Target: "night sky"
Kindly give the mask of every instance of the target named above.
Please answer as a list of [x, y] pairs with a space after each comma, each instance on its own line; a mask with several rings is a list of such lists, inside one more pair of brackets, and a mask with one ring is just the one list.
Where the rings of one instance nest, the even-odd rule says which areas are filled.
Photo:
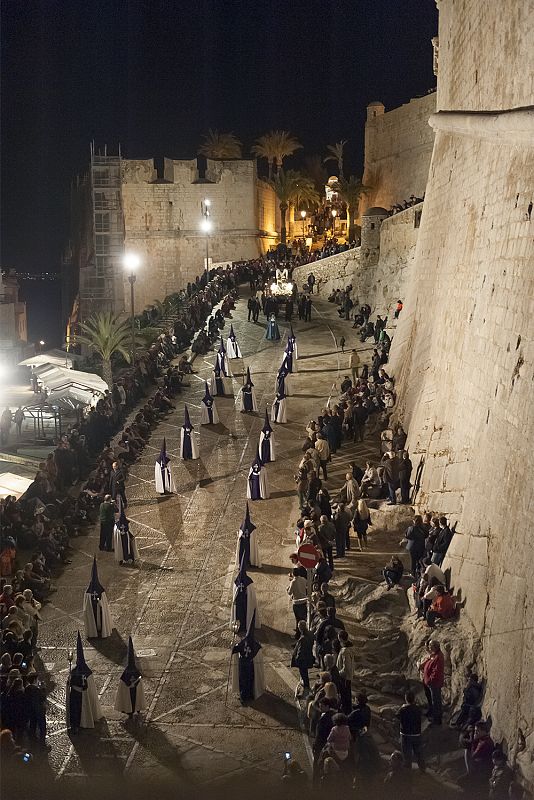
[[[68, 230], [69, 189], [71, 178], [87, 164], [90, 140], [114, 149], [120, 141], [125, 158], [193, 158], [203, 135], [209, 127], [233, 132], [245, 143], [245, 154], [255, 137], [272, 128], [286, 128], [298, 137], [308, 155], [325, 153], [325, 145], [348, 138], [345, 173], [362, 172], [364, 108], [371, 100], [381, 100], [388, 110], [433, 87], [431, 37], [437, 34], [437, 12], [434, 0], [196, 0], [122, 0], [3, 0], [1, 5], [2, 127], [2, 237], [1, 266], [32, 272], [57, 270]], [[287, 165], [300, 168], [300, 156]]]

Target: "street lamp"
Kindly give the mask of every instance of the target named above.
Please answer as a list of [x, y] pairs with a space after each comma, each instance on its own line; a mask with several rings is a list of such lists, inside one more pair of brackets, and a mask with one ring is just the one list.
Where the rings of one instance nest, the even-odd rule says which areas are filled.
[[332, 235], [334, 239], [335, 237], [335, 229], [337, 213], [337, 209], [333, 208], [331, 212], [333, 220], [333, 224]]
[[134, 286], [136, 279], [136, 271], [141, 262], [139, 255], [132, 252], [124, 253], [123, 262], [124, 267], [128, 274], [128, 280], [130, 284], [130, 292], [131, 306], [130, 313], [131, 335], [131, 362], [133, 365], [135, 354], [136, 345], [135, 342], [135, 309]]
[[301, 210], [300, 215], [301, 215], [302, 223], [302, 234], [304, 240], [305, 238], [305, 221], [307, 213], [306, 210]]
[[44, 340], [40, 340], [39, 343], [40, 348], [40, 352], [42, 352], [42, 348], [45, 346], [45, 342]]
[[211, 201], [208, 199], [204, 199], [201, 203], [201, 214], [203, 218], [200, 225], [201, 230], [206, 234], [206, 259], [205, 263], [206, 281], [207, 284], [209, 277], [209, 236], [213, 226], [212, 222], [210, 219], [210, 213]]

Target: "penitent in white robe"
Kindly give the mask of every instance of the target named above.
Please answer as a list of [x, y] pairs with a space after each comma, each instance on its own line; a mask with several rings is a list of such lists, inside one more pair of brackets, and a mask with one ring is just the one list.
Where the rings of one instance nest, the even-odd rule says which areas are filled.
[[227, 358], [231, 360], [243, 358], [237, 341], [234, 342], [231, 338], [228, 338], [226, 343], [227, 353]]
[[[262, 568], [262, 563], [258, 543], [258, 538], [256, 535], [256, 529], [249, 534], [250, 560], [250, 565], [258, 568]], [[244, 533], [239, 529], [238, 533], [236, 551], [236, 566], [239, 567], [241, 559], [240, 558], [240, 543]]]
[[171, 467], [168, 463], [162, 471], [160, 463], [156, 460], [155, 467], [155, 486], [157, 494], [172, 493], [176, 493], [176, 489], [174, 481]]
[[[276, 460], [275, 455], [275, 447], [274, 434], [272, 431], [268, 439], [269, 447], [270, 458], [270, 462], [274, 462]], [[265, 438], [265, 434], [263, 430], [261, 430], [259, 438], [259, 452], [262, 459], [265, 463], [269, 463], [263, 458], [263, 451], [262, 446]]]
[[[265, 691], [266, 686], [265, 681], [264, 663], [262, 650], [260, 650], [253, 659], [254, 671], [254, 699], [260, 697]], [[232, 692], [239, 695], [240, 694], [239, 679], [239, 654], [232, 654]]]
[[[90, 729], [95, 727], [95, 722], [103, 718], [103, 714], [96, 688], [93, 675], [92, 674], [86, 677], [87, 684], [87, 688], [81, 692], [82, 697], [80, 722], [79, 727]], [[66, 692], [66, 702], [65, 707], [66, 713], [67, 725], [70, 725], [70, 710], [69, 712], [71, 694], [77, 691], [76, 687], [71, 690], [70, 677], [67, 681]]]
[[279, 401], [275, 400], [273, 403], [271, 415], [271, 421], [277, 423], [287, 423], [286, 408], [286, 400], [287, 399], [283, 398]]
[[[209, 410], [208, 407], [202, 400], [201, 405], [201, 412], [200, 423], [201, 425], [214, 424], [219, 424], [219, 418], [215, 403], [213, 402]], [[210, 409], [211, 411], [211, 420], [210, 417]]]
[[95, 619], [91, 595], [87, 593], [84, 594], [83, 605], [83, 616], [86, 638], [106, 638], [112, 635], [113, 624], [109, 607], [105, 591], [101, 596], [96, 602], [96, 609], [97, 619]]
[[113, 534], [114, 558], [117, 563], [128, 561], [134, 562], [139, 560], [139, 555], [135, 536], [130, 530], [126, 531], [121, 530], [119, 526], [115, 525]]
[[132, 702], [130, 689], [121, 678], [119, 681], [114, 708], [117, 711], [127, 714], [143, 711], [147, 708], [143, 679], [141, 676], [136, 685], [135, 704], [135, 708], [132, 707]]
[[[255, 612], [255, 629], [261, 628], [261, 623], [259, 610], [257, 607], [256, 595], [254, 586], [252, 583], [246, 588], [247, 598], [246, 629], [248, 630], [250, 627], [252, 619]], [[231, 626], [236, 622], [235, 607], [235, 597], [238, 590], [234, 584], [233, 598], [231, 612]]]

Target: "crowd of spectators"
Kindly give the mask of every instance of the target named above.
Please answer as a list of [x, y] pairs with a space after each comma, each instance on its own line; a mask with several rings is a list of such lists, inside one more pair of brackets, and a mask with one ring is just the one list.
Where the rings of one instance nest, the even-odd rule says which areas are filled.
[[[237, 269], [216, 272], [207, 284], [205, 278], [187, 287], [188, 304], [180, 316], [180, 339], [172, 329], [161, 334], [147, 352], [139, 355], [133, 364], [92, 407], [88, 408], [61, 438], [53, 452], [41, 464], [33, 482], [22, 497], [8, 496], [0, 501], [1, 528], [0, 549], [0, 709], [2, 733], [2, 751], [20, 760], [25, 753], [19, 746], [29, 737], [46, 746], [46, 689], [34, 663], [38, 648], [38, 632], [41, 606], [55, 590], [53, 579], [63, 564], [70, 563], [71, 538], [87, 532], [89, 523], [97, 522], [99, 505], [107, 494], [124, 496], [124, 483], [129, 467], [139, 456], [157, 423], [174, 407], [173, 399], [181, 390], [184, 376], [192, 371], [187, 355], [183, 354], [178, 364], [173, 363], [179, 352], [190, 344], [199, 329], [219, 329], [234, 306], [240, 274]], [[213, 307], [220, 303], [219, 307], [212, 316]]]

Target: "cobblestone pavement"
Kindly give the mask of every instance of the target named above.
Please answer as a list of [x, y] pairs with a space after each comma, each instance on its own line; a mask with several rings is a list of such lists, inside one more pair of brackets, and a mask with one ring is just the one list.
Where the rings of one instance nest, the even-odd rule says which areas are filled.
[[[281, 322], [282, 342], [275, 344], [263, 340], [265, 325], [246, 322], [246, 302], [241, 300], [232, 320], [244, 359], [231, 362], [236, 395], [246, 367], [250, 367], [260, 407], [258, 415], [239, 414], [232, 398], [217, 398], [220, 424], [211, 428], [199, 426], [200, 401], [215, 355], [197, 359], [190, 386], [177, 400], [177, 408], [155, 431], [140, 460], [131, 469], [127, 486], [129, 516], [138, 541], [141, 559], [138, 567], [118, 567], [110, 554], [98, 552], [97, 530], [75, 541], [72, 562], [57, 582], [58, 591], [46, 606], [40, 632], [41, 655], [51, 683], [50, 742], [52, 746], [42, 772], [58, 788], [73, 790], [90, 778], [168, 781], [173, 785], [198, 784], [214, 787], [252, 772], [264, 785], [280, 777], [283, 753], [288, 750], [306, 767], [310, 758], [294, 698], [297, 675], [288, 667], [293, 621], [286, 593], [289, 554], [295, 547], [291, 529], [298, 512], [293, 476], [301, 451], [304, 425], [323, 405], [346, 371], [347, 357], [336, 350], [335, 331], [349, 339], [348, 325], [338, 320], [331, 305], [319, 301], [311, 323], [294, 322], [299, 348], [298, 374], [293, 377], [293, 393], [288, 402], [288, 425], [275, 427], [277, 461], [267, 466], [271, 500], [251, 503], [251, 516], [258, 530], [264, 567], [252, 572], [263, 622], [259, 637], [265, 650], [267, 693], [252, 706], [243, 708], [227, 688], [231, 635], [229, 620], [237, 531], [244, 515], [247, 471], [254, 457], [265, 409], [273, 401], [275, 376], [287, 338], [287, 330]], [[68, 674], [67, 651], [74, 646], [77, 629], [83, 630], [81, 605], [95, 551], [116, 628], [111, 639], [86, 643], [85, 652], [95, 678], [106, 718], [96, 729], [69, 738], [64, 721], [65, 682]], [[113, 710], [115, 691], [124, 664], [127, 637], [131, 632], [146, 684], [148, 708], [144, 721], [132, 723]], [[162, 498], [156, 497], [153, 484], [154, 460], [165, 435], [179, 494]], [[186, 463], [179, 461], [179, 431], [186, 401], [200, 442], [200, 460]], [[354, 448], [345, 447], [334, 459], [327, 486], [339, 487]], [[377, 447], [372, 441], [358, 447], [359, 463]], [[354, 575], [353, 560], [339, 569]]]

